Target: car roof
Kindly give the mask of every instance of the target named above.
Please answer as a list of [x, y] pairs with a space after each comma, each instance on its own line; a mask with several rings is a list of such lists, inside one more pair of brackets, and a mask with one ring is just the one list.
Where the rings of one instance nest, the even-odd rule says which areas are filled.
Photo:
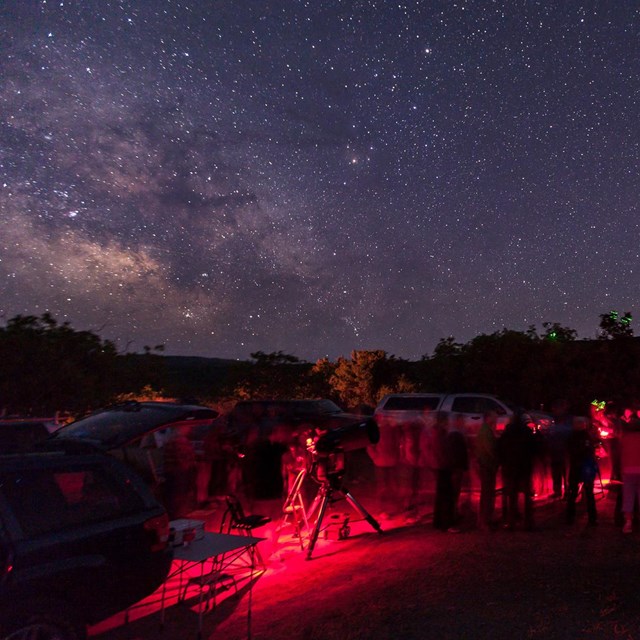
[[31, 426], [42, 426], [50, 432], [57, 430], [62, 425], [56, 419], [55, 417], [51, 418], [23, 417], [10, 416], [8, 417], [0, 418], [0, 429], [4, 426], [18, 428], [22, 426], [28, 427]]
[[120, 447], [146, 434], [160, 429], [184, 425], [200, 426], [211, 422], [220, 414], [216, 411], [204, 406], [157, 402], [126, 402], [102, 409], [69, 424], [58, 430], [52, 437], [57, 438], [70, 438], [92, 441], [108, 449]]
[[278, 414], [290, 416], [313, 416], [326, 414], [343, 413], [342, 409], [332, 401], [327, 399], [306, 399], [266, 400], [246, 400], [237, 402], [232, 411], [233, 416], [244, 416], [256, 418], [261, 418], [266, 416], [268, 412], [273, 411]]

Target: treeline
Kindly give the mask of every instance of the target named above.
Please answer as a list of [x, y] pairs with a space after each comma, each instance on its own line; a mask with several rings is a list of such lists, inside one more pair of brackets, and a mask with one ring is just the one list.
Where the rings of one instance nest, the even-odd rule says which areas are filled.
[[113, 343], [87, 331], [77, 331], [45, 314], [41, 316], [16, 316], [0, 329], [0, 410], [7, 414], [48, 415], [61, 410], [75, 415], [124, 399], [172, 398], [224, 408], [239, 399], [323, 397], [333, 399], [345, 408], [373, 407], [386, 392], [482, 392], [494, 394], [528, 408], [549, 407], [555, 398], [568, 398], [576, 412], [583, 411], [592, 399], [626, 401], [640, 397], [640, 342], [633, 336], [630, 313], [620, 316], [613, 312], [601, 315], [597, 339], [578, 341], [576, 331], [556, 323], [545, 323], [540, 333], [532, 326], [526, 331], [503, 330], [478, 336], [463, 345], [451, 337], [440, 340], [433, 352], [416, 361], [403, 360], [380, 350], [353, 351], [350, 357], [309, 363], [284, 352], [254, 352], [248, 361], [163, 356], [159, 347], [145, 348], [143, 354], [119, 354]]
[[146, 386], [158, 389], [163, 381], [161, 368], [157, 367], [160, 357], [148, 351], [145, 355], [119, 354], [113, 342], [101, 338], [93, 332], [73, 330], [68, 323], [59, 324], [49, 313], [38, 316], [16, 316], [0, 329], [0, 413], [8, 415], [52, 416], [57, 410], [77, 415], [112, 402], [123, 394], [140, 391]]

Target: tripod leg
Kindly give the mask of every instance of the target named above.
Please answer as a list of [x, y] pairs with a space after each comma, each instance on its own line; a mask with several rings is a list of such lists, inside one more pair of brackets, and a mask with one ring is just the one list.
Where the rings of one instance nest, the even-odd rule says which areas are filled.
[[322, 526], [322, 522], [330, 499], [331, 489], [323, 486], [315, 500], [321, 499], [319, 514], [314, 527], [307, 550], [306, 560], [310, 560], [316, 543]]
[[311, 519], [313, 515], [317, 510], [320, 505], [323, 498], [323, 488], [321, 487], [318, 491], [307, 513], [307, 519]]
[[599, 493], [603, 495], [604, 497], [605, 491], [601, 473], [600, 470], [600, 466], [598, 463], [597, 468], [597, 477], [599, 482], [600, 488]]
[[374, 530], [381, 534], [383, 531], [380, 525], [370, 513], [366, 511], [362, 505], [358, 502], [350, 492], [343, 488], [342, 492], [347, 500], [355, 510], [359, 512], [361, 516], [365, 519]]
[[306, 470], [302, 469], [298, 474], [283, 504], [282, 511], [282, 516], [275, 532], [272, 544], [274, 548], [277, 545], [281, 531], [285, 525], [290, 524], [289, 517], [293, 518], [293, 522], [296, 532], [300, 538], [301, 548], [303, 548], [303, 541], [301, 535], [301, 529], [299, 521], [299, 511], [304, 509], [304, 504], [301, 492], [303, 483], [306, 476]]

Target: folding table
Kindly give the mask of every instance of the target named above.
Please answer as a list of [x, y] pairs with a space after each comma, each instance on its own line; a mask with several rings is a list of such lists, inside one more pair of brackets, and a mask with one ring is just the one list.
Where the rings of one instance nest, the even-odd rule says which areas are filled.
[[[161, 626], [164, 626], [166, 585], [171, 578], [180, 577], [180, 583], [179, 591], [182, 591], [182, 578], [190, 579], [185, 574], [199, 565], [200, 571], [200, 577], [192, 580], [200, 585], [198, 609], [198, 638], [202, 638], [203, 594], [203, 587], [207, 582], [209, 575], [211, 580], [210, 588], [215, 591], [215, 582], [222, 576], [224, 571], [229, 568], [248, 551], [250, 559], [251, 580], [255, 569], [255, 547], [263, 538], [241, 535], [226, 534], [206, 532], [201, 539], [194, 540], [187, 545], [176, 547], [174, 551], [174, 562], [178, 565], [172, 569], [163, 586], [161, 608]], [[206, 574], [205, 567], [208, 561], [212, 561], [212, 570]]]

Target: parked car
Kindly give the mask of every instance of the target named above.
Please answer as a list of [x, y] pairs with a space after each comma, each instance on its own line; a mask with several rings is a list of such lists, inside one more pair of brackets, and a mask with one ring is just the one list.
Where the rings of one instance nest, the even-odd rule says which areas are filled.
[[161, 484], [163, 473], [163, 465], [162, 448], [174, 429], [190, 426], [190, 438], [197, 454], [201, 453], [206, 432], [212, 427], [213, 420], [219, 416], [217, 411], [204, 406], [159, 402], [140, 402], [131, 401], [110, 406], [94, 412], [59, 429], [52, 437], [57, 440], [76, 440], [92, 443], [132, 466], [155, 489]]
[[150, 594], [165, 580], [171, 565], [172, 551], [168, 544], [169, 522], [165, 511], [135, 472], [114, 458], [96, 450], [92, 446], [60, 440], [35, 451], [18, 455], [0, 455], [0, 638], [15, 640], [76, 640], [86, 637], [86, 627], [130, 606]]
[[283, 427], [291, 433], [302, 427], [306, 427], [330, 430], [361, 425], [366, 429], [367, 425], [372, 425], [373, 421], [370, 416], [346, 413], [332, 401], [327, 399], [312, 399], [274, 400], [268, 399], [239, 401], [225, 418], [225, 428], [229, 433], [238, 436], [241, 440], [245, 437], [251, 427], [257, 427], [258, 437], [267, 437], [271, 435], [274, 427]]
[[[407, 393], [386, 395], [379, 403], [375, 410], [374, 416], [381, 429], [411, 423], [422, 419], [428, 427], [434, 421], [436, 410], [448, 413], [450, 422], [460, 420], [465, 434], [469, 436], [475, 436], [481, 426], [484, 413], [490, 410], [494, 411], [498, 417], [497, 430], [501, 431], [511, 419], [516, 409], [514, 405], [490, 394], [470, 393], [445, 394], [441, 393]], [[551, 416], [542, 412], [533, 411], [528, 412], [535, 430], [545, 430], [551, 423]]]
[[268, 399], [239, 401], [228, 414], [219, 419], [219, 428], [225, 433], [226, 444], [238, 454], [245, 491], [255, 499], [269, 499], [281, 496], [283, 492], [283, 456], [286, 451], [295, 458], [307, 456], [301, 449], [301, 441], [314, 440], [318, 448], [324, 445], [327, 451], [339, 450], [348, 452], [349, 464], [355, 475], [357, 471], [359, 452], [372, 442], [377, 442], [379, 434], [377, 425], [371, 416], [347, 413], [329, 399], [310, 399], [278, 400]]
[[55, 418], [27, 418], [13, 416], [0, 419], [0, 452], [5, 453], [16, 453], [31, 450], [35, 444], [45, 440], [61, 426]]

